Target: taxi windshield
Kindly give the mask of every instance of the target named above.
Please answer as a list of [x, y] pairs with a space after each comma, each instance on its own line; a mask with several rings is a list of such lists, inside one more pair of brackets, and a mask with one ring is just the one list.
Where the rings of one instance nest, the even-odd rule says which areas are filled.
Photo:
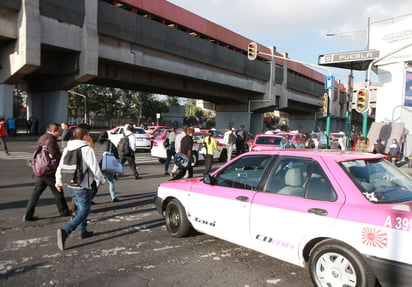
[[342, 166], [362, 192], [366, 199], [375, 203], [398, 203], [412, 200], [412, 179], [392, 164], [387, 161], [382, 159], [376, 160], [358, 160], [341, 162]]

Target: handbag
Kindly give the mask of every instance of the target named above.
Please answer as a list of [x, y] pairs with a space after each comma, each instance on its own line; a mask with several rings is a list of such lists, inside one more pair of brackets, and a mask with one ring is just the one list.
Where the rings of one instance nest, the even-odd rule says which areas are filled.
[[163, 145], [165, 148], [169, 147], [170, 144], [169, 139], [170, 138], [166, 138], [163, 143]]
[[199, 153], [205, 155], [207, 154], [207, 150], [205, 142], [204, 144], [203, 142], [200, 146]]
[[105, 172], [114, 174], [117, 173], [122, 174], [123, 172], [123, 166], [119, 160], [111, 153], [106, 151], [106, 152], [103, 153], [102, 158], [102, 166], [101, 170]]

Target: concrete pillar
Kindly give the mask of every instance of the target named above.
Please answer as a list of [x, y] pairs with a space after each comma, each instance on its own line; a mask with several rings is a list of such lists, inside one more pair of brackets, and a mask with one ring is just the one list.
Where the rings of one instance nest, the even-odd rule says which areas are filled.
[[251, 114], [247, 112], [239, 112], [233, 111], [235, 112], [224, 111], [226, 112], [216, 112], [216, 128], [219, 129], [227, 128], [229, 124], [230, 125], [235, 128], [238, 129], [241, 124], [243, 124], [248, 131], [250, 127]]
[[99, 45], [98, 31], [97, 27], [98, 7], [98, 1], [84, 1], [85, 5], [85, 15], [84, 24], [82, 28], [82, 43], [80, 56], [79, 63], [79, 73], [77, 79], [80, 82], [86, 82], [98, 75], [98, 67]]
[[252, 114], [251, 115], [251, 122], [249, 131], [254, 134], [256, 134], [261, 133], [264, 129], [264, 113], [254, 113]]
[[43, 92], [35, 93], [31, 95], [31, 101], [32, 105], [31, 110], [31, 115], [39, 120], [39, 127], [38, 131], [40, 134], [44, 133], [45, 129], [49, 123], [60, 123], [67, 120], [68, 93], [67, 91], [53, 91], [49, 92]]
[[14, 116], [13, 113], [13, 86], [11, 85], [0, 84], [0, 116], [3, 116], [7, 118], [10, 116]]

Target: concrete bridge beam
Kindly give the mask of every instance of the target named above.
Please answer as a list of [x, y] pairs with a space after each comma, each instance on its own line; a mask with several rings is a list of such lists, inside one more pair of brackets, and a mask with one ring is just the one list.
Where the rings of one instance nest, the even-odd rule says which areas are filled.
[[[13, 83], [18, 81], [26, 75], [29, 74], [35, 70], [40, 66], [41, 37], [39, 4], [39, 0], [21, 0], [21, 9], [15, 12], [14, 10], [4, 10], [4, 16], [1, 20], [5, 22], [6, 28], [10, 33], [10, 37], [14, 38], [0, 50], [1, 54], [0, 63], [2, 67], [0, 70], [0, 82], [8, 84]], [[12, 25], [10, 22], [11, 20], [15, 21]]]

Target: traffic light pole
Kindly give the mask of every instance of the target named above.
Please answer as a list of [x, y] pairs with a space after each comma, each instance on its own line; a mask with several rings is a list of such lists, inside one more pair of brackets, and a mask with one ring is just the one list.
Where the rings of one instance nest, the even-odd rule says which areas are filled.
[[[332, 93], [334, 85], [334, 83], [332, 83], [332, 87], [328, 88], [328, 102], [327, 107], [326, 126], [325, 131], [327, 138], [327, 148], [329, 148], [329, 144], [330, 126], [331, 113], [330, 112], [330, 106], [332, 102]], [[327, 71], [329, 76], [332, 77], [332, 73], [329, 69], [322, 66], [317, 65], [309, 63], [299, 61], [291, 59], [285, 57], [257, 51], [257, 53], [264, 55], [269, 56], [273, 58], [277, 58], [282, 59], [286, 61], [290, 61], [309, 66], [319, 69]]]

